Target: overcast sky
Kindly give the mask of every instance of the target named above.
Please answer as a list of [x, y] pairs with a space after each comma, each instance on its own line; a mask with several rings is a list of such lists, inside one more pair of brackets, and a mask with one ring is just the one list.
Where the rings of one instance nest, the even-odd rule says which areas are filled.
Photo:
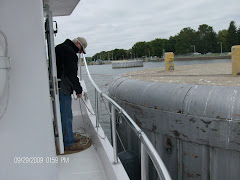
[[72, 39], [79, 36], [84, 37], [88, 43], [87, 52], [86, 56], [92, 56], [96, 53], [103, 51], [107, 51], [115, 49], [130, 49], [136, 42], [143, 41], [150, 41], [159, 38], [168, 38], [177, 34], [185, 27], [190, 27], [197, 31], [199, 25], [206, 24], [213, 27], [215, 32], [224, 29], [228, 29], [230, 21], [235, 21], [237, 28], [240, 24], [240, 0], [81, 0], [77, 7], [70, 16], [53, 18], [58, 22], [58, 29], [59, 31], [55, 39], [55, 43], [56, 45], [62, 42], [67, 38]]

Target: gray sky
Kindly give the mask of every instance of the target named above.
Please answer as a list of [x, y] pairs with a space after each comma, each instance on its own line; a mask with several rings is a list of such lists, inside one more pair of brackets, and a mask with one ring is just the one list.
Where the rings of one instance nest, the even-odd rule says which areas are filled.
[[217, 32], [220, 30], [228, 28], [230, 21], [234, 20], [238, 28], [240, 24], [240, 0], [81, 0], [77, 7], [70, 16], [62, 17], [55, 17], [54, 20], [57, 20], [59, 31], [55, 39], [55, 43], [56, 45], [62, 42], [67, 38], [72, 39], [79, 36], [84, 37], [88, 43], [87, 52], [86, 56], [92, 56], [96, 53], [103, 51], [108, 51], [116, 48], [121, 49], [130, 49], [136, 42], [143, 41], [150, 41], [159, 38], [168, 38], [177, 34], [185, 27], [190, 27], [197, 31], [199, 25], [206, 24], [213, 27], [214, 31]]

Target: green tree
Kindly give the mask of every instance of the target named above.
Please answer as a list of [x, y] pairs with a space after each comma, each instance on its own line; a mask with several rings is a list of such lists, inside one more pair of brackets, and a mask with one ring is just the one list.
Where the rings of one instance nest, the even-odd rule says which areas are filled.
[[169, 44], [169, 40], [165, 39], [156, 39], [151, 41], [150, 42], [150, 49], [149, 47], [151, 54], [151, 56], [155, 56], [160, 57], [162, 56], [163, 48], [166, 51], [172, 51], [169, 49], [171, 49]]
[[208, 52], [216, 52], [217, 50], [217, 35], [214, 31], [212, 27], [207, 25], [208, 24], [203, 24], [201, 25], [200, 25], [197, 32], [198, 38], [197, 46], [199, 50], [199, 52], [204, 53], [204, 54]]
[[146, 44], [146, 47], [144, 51], [145, 56], [148, 57], [152, 55], [151, 43], [150, 42], [146, 42], [145, 46]]
[[214, 31], [212, 27], [205, 24], [199, 25], [198, 32], [189, 27], [182, 29], [178, 34], [174, 36], [170, 36], [170, 39], [165, 39], [157, 38], [149, 42], [139, 42], [135, 43], [131, 49], [127, 50], [121, 49], [117, 49], [105, 52], [97, 53], [92, 57], [94, 61], [95, 60], [101, 58], [102, 60], [113, 59], [126, 59], [139, 57], [145, 56], [149, 56], [149, 52], [151, 56], [155, 56], [162, 57], [163, 48], [167, 52], [173, 52], [176, 54], [185, 54], [194, 52], [194, 45], [196, 51], [201, 53], [214, 52], [220, 52], [221, 48], [220, 44], [222, 43], [223, 52], [230, 51], [232, 45], [240, 44], [240, 26], [238, 31], [233, 20], [232, 22], [231, 20], [228, 30], [220, 30], [217, 35]]
[[176, 39], [175, 50], [176, 54], [186, 54], [192, 52], [193, 52], [193, 45], [196, 45], [196, 31], [189, 27], [187, 28], [182, 29], [178, 35], [177, 35], [175, 39]]
[[240, 45], [240, 25], [237, 32], [238, 40], [238, 45]]
[[105, 51], [103, 51], [99, 54], [101, 54], [101, 60], [107, 60], [107, 52]]
[[228, 31], [227, 36], [227, 51], [231, 51], [231, 47], [234, 45], [237, 45], [238, 43], [238, 37], [236, 28], [235, 23], [234, 21], [231, 21], [229, 27], [227, 31]]
[[150, 49], [150, 43], [148, 43], [144, 41], [145, 42], [138, 42], [135, 44], [134, 44], [132, 48], [134, 53], [135, 53], [136, 57], [141, 57], [147, 55], [147, 52], [149, 52], [145, 49]]
[[134, 50], [130, 49], [126, 51], [126, 55], [127, 59], [133, 59], [134, 58], [133, 51]]
[[161, 57], [162, 51], [162, 40], [160, 39], [157, 39], [150, 41], [150, 46], [152, 51], [152, 55], [155, 56]]
[[217, 35], [218, 45], [219, 43], [219, 48], [217, 48], [219, 53], [221, 51], [221, 47], [220, 46], [222, 42], [222, 50], [223, 52], [227, 52], [227, 32], [228, 34], [227, 30], [220, 30]]
[[170, 36], [169, 41], [168, 48], [169, 46], [169, 52], [175, 52], [176, 38], [176, 36]]
[[93, 57], [94, 60], [100, 59], [103, 60], [107, 60], [107, 56], [105, 51], [102, 51], [102, 52], [95, 54]]
[[97, 53], [93, 56], [92, 57], [92, 58], [94, 61], [98, 59], [100, 58], [98, 58], [100, 54], [101, 53]]
[[113, 58], [116, 60], [121, 60], [127, 57], [127, 55], [126, 50], [122, 49], [114, 49], [113, 52]]
[[86, 59], [87, 63], [92, 62], [92, 57], [86, 57]]

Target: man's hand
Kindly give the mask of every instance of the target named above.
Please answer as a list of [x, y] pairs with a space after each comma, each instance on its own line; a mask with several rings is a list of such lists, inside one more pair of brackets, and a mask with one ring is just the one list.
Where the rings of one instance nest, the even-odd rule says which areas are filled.
[[82, 93], [80, 94], [76, 94], [77, 98], [81, 98], [82, 97]]

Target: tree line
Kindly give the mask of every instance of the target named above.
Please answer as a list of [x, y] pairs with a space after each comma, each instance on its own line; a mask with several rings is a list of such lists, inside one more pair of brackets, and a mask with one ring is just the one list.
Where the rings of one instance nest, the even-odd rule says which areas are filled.
[[184, 28], [175, 36], [170, 36], [169, 39], [165, 39], [157, 38], [153, 40], [148, 42], [144, 41], [135, 43], [132, 48], [128, 50], [120, 49], [116, 49], [109, 51], [104, 51], [95, 54], [92, 58], [94, 60], [100, 59], [103, 60], [115, 59], [114, 60], [139, 58], [144, 56], [147, 57], [153, 56], [162, 57], [164, 52], [174, 52], [174, 54], [179, 55], [197, 52], [203, 54], [209, 53], [209, 52], [213, 53], [230, 52], [233, 45], [240, 45], [240, 26], [237, 30], [237, 28], [234, 21], [231, 21], [229, 25], [228, 29], [220, 30], [217, 34], [213, 29], [213, 27], [206, 24], [199, 25], [198, 30], [196, 31], [190, 27]]

